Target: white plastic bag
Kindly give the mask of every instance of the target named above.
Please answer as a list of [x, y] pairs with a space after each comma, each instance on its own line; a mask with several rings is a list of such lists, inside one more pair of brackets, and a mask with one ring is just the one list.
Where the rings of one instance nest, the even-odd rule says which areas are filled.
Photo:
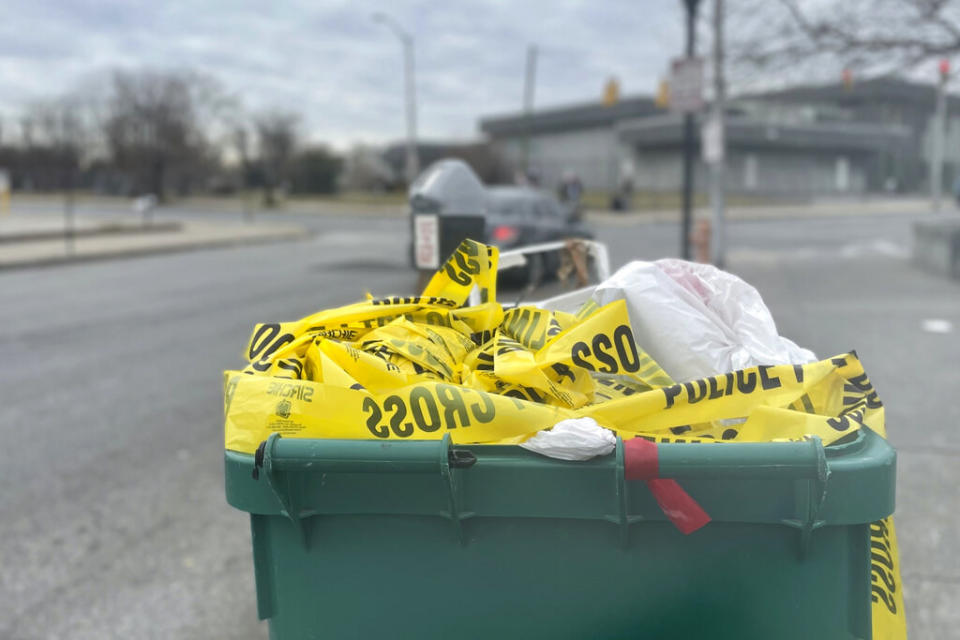
[[520, 444], [521, 447], [545, 456], [565, 460], [587, 460], [599, 455], [606, 455], [613, 451], [616, 445], [616, 437], [612, 432], [599, 426], [591, 417], [563, 420], [548, 430], [542, 430], [526, 441]]
[[633, 261], [595, 288], [593, 299], [602, 306], [621, 298], [626, 300], [633, 332], [638, 345], [649, 353], [673, 379], [679, 382], [717, 375], [758, 365], [799, 364], [815, 361], [815, 354], [778, 335], [773, 318], [756, 289], [736, 276], [709, 265], [674, 259], [664, 259], [654, 262]]

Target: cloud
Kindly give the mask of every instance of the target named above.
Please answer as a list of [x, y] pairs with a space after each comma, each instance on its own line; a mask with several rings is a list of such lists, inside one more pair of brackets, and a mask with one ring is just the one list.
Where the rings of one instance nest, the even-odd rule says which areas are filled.
[[478, 117], [520, 109], [526, 48], [530, 42], [540, 46], [535, 101], [539, 107], [598, 99], [607, 76], [619, 76], [625, 94], [653, 93], [657, 79], [682, 43], [682, 14], [677, 0], [521, 2], [475, 0], [441, 3], [406, 0], [371, 2], [271, 0], [254, 2], [167, 0], [163, 2], [96, 2], [16, 0], [6, 5], [0, 27], [0, 73], [5, 85], [0, 95], [0, 112], [10, 119], [34, 101], [68, 91], [113, 67], [157, 67], [190, 68], [215, 76], [251, 109], [277, 108], [300, 111], [311, 138], [343, 147], [355, 141], [380, 142], [401, 138], [404, 132], [403, 65], [399, 40], [369, 18], [374, 11], [387, 10], [414, 36], [420, 136], [427, 139], [460, 139], [477, 136]]

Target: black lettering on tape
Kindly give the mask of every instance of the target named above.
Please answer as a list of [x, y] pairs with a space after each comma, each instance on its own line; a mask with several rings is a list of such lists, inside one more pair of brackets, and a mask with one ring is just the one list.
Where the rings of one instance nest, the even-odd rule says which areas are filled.
[[457, 428], [457, 419], [459, 416], [459, 424], [462, 428], [470, 426], [468, 411], [462, 395], [458, 388], [450, 385], [438, 384], [436, 388], [437, 397], [444, 410], [443, 422], [445, 423], [447, 430]]
[[718, 381], [718, 377], [711, 377], [707, 381], [709, 388], [709, 392], [708, 399], [716, 399], [722, 397], [723, 393], [723, 389], [719, 388]]
[[494, 403], [487, 393], [479, 390], [473, 390], [480, 398], [481, 403], [474, 403], [470, 405], [471, 412], [478, 422], [483, 423], [488, 423], [494, 419], [495, 415], [495, 407]]
[[571, 382], [576, 382], [575, 377], [573, 372], [570, 367], [565, 364], [561, 363], [555, 363], [551, 367], [557, 374], [561, 378], [568, 377]]
[[594, 366], [584, 358], [590, 356], [590, 349], [585, 342], [576, 342], [571, 349], [571, 359], [574, 364], [589, 371], [594, 371], [596, 370]]
[[802, 365], [793, 365], [794, 374], [797, 382], [802, 383], [804, 379], [804, 373]]
[[734, 390], [734, 375], [731, 371], [730, 373], [725, 374], [726, 380], [726, 384], [724, 394], [728, 396], [732, 394]]
[[882, 585], [891, 596], [896, 593], [896, 585], [892, 573], [875, 564], [871, 564], [871, 574], [876, 578], [872, 578], [872, 582], [881, 581]]
[[662, 388], [663, 394], [664, 392], [666, 402], [665, 407], [667, 409], [671, 408], [674, 404], [675, 399], [679, 396], [683, 389], [682, 385], [676, 384], [671, 386]]
[[872, 594], [871, 598], [873, 602], [878, 602], [882, 600], [887, 609], [891, 614], [896, 615], [897, 613], [897, 608], [893, 596], [887, 593], [880, 585], [872, 584], [871, 588]]
[[616, 373], [618, 370], [617, 361], [602, 349], [610, 349], [613, 345], [609, 337], [605, 334], [601, 333], [594, 336], [592, 343], [594, 357], [599, 361], [605, 365], [605, 367], [600, 367], [598, 371], [606, 373]]
[[379, 424], [382, 417], [382, 413], [379, 407], [372, 397], [368, 396], [363, 398], [362, 409], [363, 412], [371, 412], [367, 420], [367, 427], [371, 434], [378, 438], [387, 438], [389, 435], [389, 429], [385, 426]]
[[257, 328], [251, 340], [248, 355], [248, 360], [252, 361], [258, 358], [260, 354], [280, 332], [280, 324], [264, 324]]
[[755, 390], [757, 382], [757, 375], [753, 372], [747, 372], [742, 370], [736, 372], [737, 383], [737, 387], [740, 392], [746, 394], [753, 392]]
[[631, 373], [638, 371], [640, 367], [640, 361], [637, 350], [630, 327], [626, 325], [619, 325], [614, 332], [614, 340], [617, 352], [624, 371]]
[[541, 316], [540, 312], [533, 311], [535, 312], [531, 312], [531, 321], [523, 340], [532, 350], [539, 350], [542, 346], [543, 340], [541, 335], [536, 342], [532, 341], [533, 332], [539, 325]]
[[293, 373], [294, 378], [298, 379], [302, 379], [302, 364], [298, 359], [293, 358], [279, 360], [277, 363], [278, 368], [288, 370]]
[[769, 390], [781, 387], [782, 385], [779, 376], [770, 376], [768, 372], [771, 367], [770, 365], [759, 365], [758, 369], [761, 386], [764, 390]]
[[876, 563], [882, 564], [890, 571], [894, 571], [894, 565], [892, 555], [889, 549], [884, 543], [873, 540], [871, 543], [871, 548], [877, 550], [871, 552], [871, 559]]
[[[705, 380], [695, 380], [697, 381], [682, 383], [687, 390], [688, 400], [690, 404], [696, 403], [702, 400], [706, 397], [707, 387]], [[697, 391], [694, 391], [694, 382], [697, 387]]]
[[[411, 411], [417, 427], [421, 430], [427, 432], [432, 432], [437, 430], [441, 425], [440, 417], [435, 399], [428, 389], [424, 387], [415, 387], [410, 394], [410, 399]], [[426, 417], [424, 414], [424, 407], [426, 410]]]
[[841, 416], [836, 418], [828, 418], [827, 422], [830, 427], [838, 431], [842, 432], [848, 430], [850, 426], [848, 418], [845, 416]]
[[465, 286], [469, 285], [471, 283], [471, 279], [469, 275], [455, 268], [453, 262], [453, 258], [459, 258], [461, 263], [463, 259], [459, 254], [455, 254], [452, 259], [447, 262], [444, 266], [444, 270], [450, 279], [456, 283]]
[[399, 437], [410, 437], [413, 433], [413, 424], [410, 422], [401, 423], [407, 414], [407, 409], [401, 398], [395, 395], [390, 395], [384, 401], [384, 410], [394, 412], [390, 420], [390, 429]]

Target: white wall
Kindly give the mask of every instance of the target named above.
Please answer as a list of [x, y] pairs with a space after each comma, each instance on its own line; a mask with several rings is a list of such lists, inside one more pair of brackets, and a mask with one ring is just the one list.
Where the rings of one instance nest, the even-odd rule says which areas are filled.
[[[605, 127], [566, 132], [548, 133], [533, 135], [530, 139], [530, 164], [540, 172], [542, 186], [552, 189], [560, 180], [564, 171], [570, 170], [579, 176], [586, 189], [606, 191], [616, 186], [621, 158], [619, 144], [612, 128]], [[497, 141], [498, 148], [508, 162], [517, 167], [522, 166], [523, 142], [519, 136]]]
[[[761, 150], [747, 151], [734, 149], [728, 152], [725, 176], [727, 190], [734, 193], [778, 194], [799, 196], [836, 195], [842, 193], [862, 193], [866, 187], [865, 166], [854, 157], [843, 154], [813, 154], [809, 153]], [[635, 185], [638, 190], [667, 191], [680, 189], [682, 177], [682, 158], [678, 150], [635, 151]], [[695, 161], [695, 189], [702, 192], [707, 189], [709, 176], [703, 163], [698, 157]], [[838, 164], [847, 166], [839, 171], [846, 174], [846, 179], [838, 181]], [[840, 189], [844, 182], [847, 188]]]

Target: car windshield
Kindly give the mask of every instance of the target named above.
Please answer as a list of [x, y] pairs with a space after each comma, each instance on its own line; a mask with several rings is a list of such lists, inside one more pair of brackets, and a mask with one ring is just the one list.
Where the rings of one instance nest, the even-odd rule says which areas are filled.
[[552, 208], [546, 199], [533, 191], [509, 188], [501, 190], [493, 190], [489, 193], [488, 208], [491, 214], [506, 217], [524, 217], [528, 218], [541, 216]]
[[529, 214], [532, 209], [532, 201], [526, 198], [510, 197], [495, 197], [490, 199], [489, 206], [490, 212], [502, 216], [517, 217]]

